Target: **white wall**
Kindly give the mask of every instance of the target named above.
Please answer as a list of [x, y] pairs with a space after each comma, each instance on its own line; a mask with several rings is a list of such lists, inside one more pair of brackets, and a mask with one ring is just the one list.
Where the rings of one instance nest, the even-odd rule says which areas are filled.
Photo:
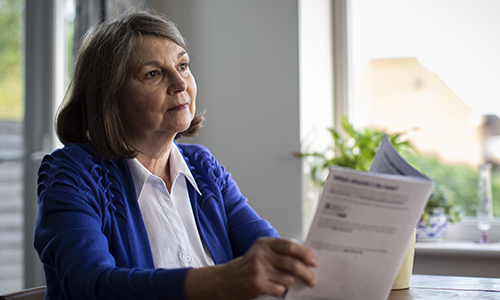
[[150, 7], [165, 14], [176, 23], [190, 45], [191, 67], [198, 84], [197, 109], [207, 111], [205, 125], [198, 137], [183, 141], [198, 143], [208, 147], [219, 161], [231, 173], [251, 205], [260, 216], [270, 221], [283, 237], [302, 239], [301, 184], [301, 162], [292, 156], [292, 152], [300, 150], [299, 105], [298, 1], [280, 0], [213, 0], [209, 1], [197, 0], [149, 0]]

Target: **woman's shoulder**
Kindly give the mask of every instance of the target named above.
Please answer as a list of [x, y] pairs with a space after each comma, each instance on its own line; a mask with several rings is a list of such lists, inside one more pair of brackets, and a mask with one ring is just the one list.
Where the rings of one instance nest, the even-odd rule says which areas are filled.
[[54, 150], [52, 153], [45, 155], [41, 162], [41, 166], [47, 165], [55, 167], [64, 166], [77, 169], [82, 167], [87, 166], [98, 164], [102, 164], [103, 159], [99, 156], [97, 151], [90, 144], [86, 143], [68, 143], [62, 148]]
[[65, 157], [67, 158], [71, 157], [78, 160], [83, 159], [89, 157], [93, 158], [99, 156], [96, 150], [91, 144], [87, 143], [68, 143], [63, 147], [55, 150], [47, 156], [57, 157], [61, 157], [61, 158]]
[[220, 168], [224, 169], [225, 168], [221, 165], [219, 163], [210, 150], [206, 147], [201, 145], [195, 144], [177, 144], [178, 148], [188, 164], [194, 164], [206, 167], [211, 166], [216, 168]]
[[176, 144], [181, 154], [188, 162], [202, 164], [208, 160], [209, 161], [215, 162], [215, 159], [209, 149], [201, 145], [195, 144]]
[[89, 144], [81, 143], [82, 144], [68, 143], [62, 148], [58, 149], [47, 155], [43, 159], [38, 170], [39, 178], [39, 184], [45, 181], [56, 181], [64, 179], [65, 183], [80, 188], [90, 182], [103, 182], [103, 177], [117, 177], [120, 171], [123, 166], [116, 160], [105, 159], [99, 156], [98, 152]]
[[228, 174], [226, 172], [224, 166], [220, 165], [208, 148], [200, 145], [194, 144], [177, 144], [178, 147], [186, 162], [194, 176], [201, 175], [204, 179], [207, 176], [221, 184], [220, 180], [227, 177]]

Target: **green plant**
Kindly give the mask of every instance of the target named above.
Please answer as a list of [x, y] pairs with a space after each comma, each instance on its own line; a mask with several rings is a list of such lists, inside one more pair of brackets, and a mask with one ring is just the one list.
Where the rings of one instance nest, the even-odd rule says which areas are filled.
[[[330, 148], [323, 152], [298, 153], [298, 157], [312, 157], [317, 159], [311, 165], [311, 179], [317, 186], [322, 186], [324, 182], [324, 178], [320, 175], [325, 173], [332, 166], [337, 166], [346, 167], [358, 170], [368, 171], [378, 149], [385, 134], [386, 134], [396, 150], [405, 158], [411, 157], [410, 163], [425, 173], [432, 178], [438, 170], [433, 170], [441, 165], [435, 162], [424, 164], [429, 159], [425, 159], [418, 152], [411, 142], [402, 140], [406, 132], [387, 133], [383, 130], [368, 128], [357, 130], [349, 123], [347, 118], [343, 115], [342, 120], [342, 126], [346, 134], [345, 138], [336, 130], [332, 128], [328, 128], [333, 140], [333, 144]], [[440, 182], [436, 182], [436, 186], [432, 193], [422, 216], [423, 220], [427, 221], [430, 215], [434, 209], [440, 208], [445, 211], [447, 218], [450, 223], [461, 221], [462, 211], [454, 207], [453, 196], [446, 184]], [[418, 162], [422, 162], [424, 169], [423, 171]], [[326, 153], [333, 153], [332, 158]]]
[[[342, 116], [342, 126], [346, 136], [341, 135], [340, 132], [333, 128], [328, 129], [333, 140], [333, 144], [330, 148], [323, 152], [312, 152], [300, 153], [296, 156], [303, 157], [311, 157], [316, 158], [315, 162], [311, 164], [311, 176], [312, 180], [315, 184], [320, 186], [324, 183], [324, 179], [321, 175], [332, 166], [337, 166], [346, 167], [358, 170], [368, 171], [378, 149], [385, 133], [398, 152], [402, 153], [410, 151], [417, 153], [417, 151], [409, 141], [401, 141], [402, 136], [407, 132], [387, 133], [384, 131], [371, 128], [356, 130], [349, 122], [346, 116]], [[331, 158], [329, 153], [333, 154]]]
[[421, 219], [429, 225], [429, 219], [432, 214], [437, 211], [442, 210], [445, 214], [447, 218], [448, 222], [453, 223], [460, 221], [462, 216], [462, 211], [458, 210], [454, 207], [453, 196], [452, 192], [448, 188], [443, 185], [436, 185], [429, 198], [428, 202], [424, 211]]
[[[454, 207], [459, 208], [464, 212], [464, 216], [468, 216], [475, 217], [478, 204], [478, 169], [467, 165], [459, 164], [450, 165], [443, 162], [436, 156], [410, 155], [404, 156], [411, 164], [418, 166], [419, 170], [435, 181], [435, 185], [445, 185], [453, 194], [453, 203]], [[496, 217], [500, 217], [500, 172], [494, 170], [492, 173], [492, 184], [494, 215]]]
[[24, 113], [23, 98], [23, 89], [24, 85], [22, 73], [23, 59], [22, 51], [23, 31], [22, 27], [23, 21], [23, 0], [0, 0], [0, 29], [0, 119], [4, 119], [17, 121], [21, 121]]

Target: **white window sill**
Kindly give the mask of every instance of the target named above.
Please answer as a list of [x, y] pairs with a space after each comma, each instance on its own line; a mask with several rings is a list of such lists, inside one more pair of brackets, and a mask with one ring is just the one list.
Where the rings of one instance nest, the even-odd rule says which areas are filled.
[[492, 227], [489, 231], [489, 238], [494, 242], [490, 244], [482, 244], [477, 242], [481, 237], [481, 232], [477, 227], [477, 218], [467, 217], [460, 222], [455, 224], [449, 224], [446, 236], [443, 241], [435, 242], [416, 242], [416, 253], [424, 255], [441, 255], [445, 254], [452, 255], [477, 256], [500, 257], [500, 219], [496, 218], [492, 223]]
[[470, 256], [493, 257], [500, 258], [500, 243], [496, 242], [489, 244], [483, 244], [475, 242], [469, 241], [456, 241], [447, 240], [439, 242], [416, 242], [415, 247], [416, 255], [445, 255], [466, 256]]
[[488, 277], [499, 277], [500, 259], [500, 222], [497, 218], [493, 223], [493, 227], [489, 230], [489, 237], [495, 243], [487, 244], [483, 244], [475, 242], [481, 238], [481, 232], [477, 227], [477, 220], [474, 218], [466, 218], [458, 224], [452, 224], [448, 227], [447, 234], [444, 240], [439, 242], [417, 242], [415, 248], [414, 274], [423, 274], [457, 276]]
[[[476, 241], [480, 239], [482, 234], [481, 233], [477, 226], [477, 219], [474, 217], [466, 217], [458, 223], [454, 224], [448, 224], [447, 234], [446, 235], [445, 240], [454, 241]], [[492, 228], [488, 231], [489, 237], [492, 241], [500, 241], [500, 218], [495, 218], [492, 222]]]

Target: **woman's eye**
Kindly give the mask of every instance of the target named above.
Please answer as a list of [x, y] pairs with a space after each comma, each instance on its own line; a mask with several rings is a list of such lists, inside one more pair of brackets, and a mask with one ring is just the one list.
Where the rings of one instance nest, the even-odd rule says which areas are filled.
[[160, 72], [156, 70], [155, 70], [153, 71], [152, 71], [146, 74], [146, 77], [149, 78], [153, 78], [157, 76], [157, 74], [158, 76]]
[[188, 70], [189, 66], [189, 64], [187, 63], [182, 63], [179, 65], [179, 69], [182, 70]]

